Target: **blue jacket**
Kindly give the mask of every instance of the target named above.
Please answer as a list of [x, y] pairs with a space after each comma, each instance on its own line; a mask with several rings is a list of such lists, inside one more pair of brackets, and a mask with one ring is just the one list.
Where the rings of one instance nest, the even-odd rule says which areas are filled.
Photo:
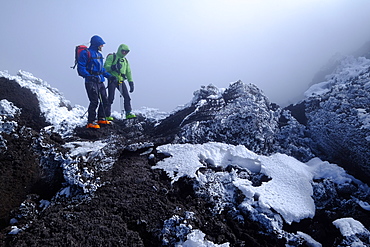
[[99, 77], [100, 78], [100, 82], [104, 82], [104, 77], [109, 78], [111, 75], [106, 71], [104, 67], [103, 56], [98, 50], [98, 46], [105, 44], [105, 43], [102, 38], [96, 35], [91, 38], [90, 45], [88, 49], [90, 53], [90, 58], [89, 60], [88, 54], [86, 50], [81, 51], [81, 52], [78, 58], [78, 63], [77, 68], [79, 75], [85, 78], [85, 82], [87, 81], [89, 76], [94, 75]]

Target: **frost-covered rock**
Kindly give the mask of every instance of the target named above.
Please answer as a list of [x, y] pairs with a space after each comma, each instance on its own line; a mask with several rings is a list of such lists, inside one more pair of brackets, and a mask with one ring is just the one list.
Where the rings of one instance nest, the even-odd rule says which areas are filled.
[[[5, 133], [9, 134], [15, 131], [15, 129], [18, 125], [19, 124], [11, 119], [20, 114], [20, 109], [17, 107], [11, 102], [5, 99], [4, 99], [0, 101], [0, 133], [4, 132]], [[0, 146], [4, 146], [1, 143], [0, 144]], [[0, 136], [0, 140], [1, 142], [1, 138]]]
[[241, 81], [237, 81], [225, 89], [219, 89], [211, 84], [195, 92], [193, 99], [187, 109], [192, 109], [183, 119], [180, 124], [181, 129], [178, 134], [179, 138], [178, 143], [202, 143], [214, 141], [237, 145], [240, 144], [244, 145], [255, 152], [265, 154], [270, 153], [274, 147], [274, 136], [278, 129], [278, 122], [279, 114], [261, 90], [252, 84], [245, 84]]
[[280, 127], [279, 131], [276, 135], [277, 151], [294, 157], [301, 161], [305, 162], [309, 160], [314, 157], [313, 151], [315, 144], [312, 140], [308, 131], [307, 127], [299, 122], [296, 118], [292, 116], [291, 112], [286, 109], [281, 112], [280, 121]]
[[[83, 107], [78, 105], [71, 107], [70, 102], [64, 98], [57, 88], [52, 88], [47, 82], [35, 77], [33, 74], [23, 71], [18, 72], [17, 76], [12, 76], [3, 71], [0, 71], [0, 77], [8, 78], [10, 80], [14, 80], [22, 87], [30, 90], [37, 97], [40, 110], [43, 116], [49, 124], [53, 126], [54, 131], [57, 132], [63, 136], [71, 135], [73, 130], [76, 126], [80, 126], [84, 124], [80, 117], [84, 114], [85, 110]], [[31, 102], [24, 102], [30, 104], [31, 106]], [[22, 97], [21, 93], [18, 97]]]
[[306, 93], [307, 99], [305, 100], [307, 121], [307, 127], [311, 137], [318, 146], [316, 151], [316, 155], [321, 155], [321, 157], [341, 165], [353, 174], [364, 181], [370, 183], [370, 167], [368, 162], [370, 158], [370, 60], [363, 58], [346, 58], [341, 64], [334, 73], [326, 77], [326, 81], [312, 86]]

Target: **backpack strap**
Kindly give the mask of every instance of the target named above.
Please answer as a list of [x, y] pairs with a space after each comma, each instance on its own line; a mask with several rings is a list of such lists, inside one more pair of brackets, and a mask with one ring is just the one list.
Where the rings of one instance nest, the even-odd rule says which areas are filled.
[[112, 61], [113, 65], [116, 59], [116, 53], [113, 53], [113, 63]]
[[87, 50], [86, 48], [88, 58], [88, 62], [90, 62], [91, 58], [91, 53], [88, 48]]

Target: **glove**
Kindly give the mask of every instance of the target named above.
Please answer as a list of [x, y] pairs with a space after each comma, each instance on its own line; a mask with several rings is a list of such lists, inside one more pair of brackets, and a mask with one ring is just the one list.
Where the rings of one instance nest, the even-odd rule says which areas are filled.
[[131, 81], [129, 81], [129, 83], [130, 91], [128, 92], [132, 93], [134, 90], [134, 83]]
[[122, 64], [118, 62], [118, 63], [115, 64], [111, 66], [111, 70], [114, 71], [118, 72], [119, 74], [120, 72], [121, 67], [122, 69]]
[[96, 76], [88, 76], [87, 79], [88, 82], [97, 83], [101, 82], [100, 81], [98, 77]]

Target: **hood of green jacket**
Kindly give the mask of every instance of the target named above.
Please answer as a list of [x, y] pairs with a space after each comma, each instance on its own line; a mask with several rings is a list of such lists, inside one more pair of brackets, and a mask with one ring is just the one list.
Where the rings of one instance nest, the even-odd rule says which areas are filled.
[[122, 54], [122, 50], [130, 51], [128, 46], [124, 44], [122, 44], [118, 47], [117, 52], [117, 54], [116, 52], [118, 58], [122, 58], [125, 57], [126, 54]]

